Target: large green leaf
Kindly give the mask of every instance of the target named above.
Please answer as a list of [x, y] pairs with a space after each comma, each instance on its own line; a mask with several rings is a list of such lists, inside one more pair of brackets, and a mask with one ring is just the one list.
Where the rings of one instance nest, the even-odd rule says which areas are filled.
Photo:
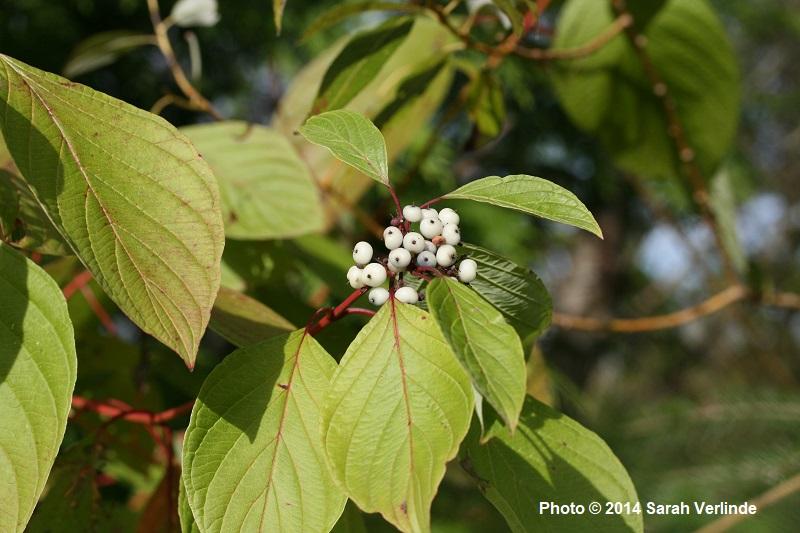
[[437, 278], [430, 283], [426, 292], [427, 306], [453, 351], [467, 370], [477, 391], [495, 408], [512, 430], [516, 427], [526, 390], [526, 371], [522, 344], [516, 332], [504, 319], [501, 313], [474, 291], [453, 278]]
[[325, 223], [318, 190], [307, 167], [300, 159], [284, 136], [267, 127], [231, 121], [193, 126], [182, 129], [212, 168], [218, 181], [222, 200], [226, 235], [231, 238], [260, 240], [293, 237], [320, 231]]
[[221, 286], [211, 314], [210, 328], [228, 341], [240, 347], [248, 346], [295, 329], [293, 325], [275, 311], [258, 301], [244, 294]]
[[[624, 467], [602, 439], [576, 422], [530, 397], [526, 397], [519, 425], [514, 435], [496, 419], [487, 414], [485, 444], [481, 444], [480, 428], [474, 423], [462, 449], [462, 464], [477, 480], [481, 490], [502, 514], [514, 533], [547, 531], [554, 532], [568, 532], [597, 530], [643, 532], [642, 515], [633, 513], [605, 514], [605, 502], [638, 502], [635, 489]], [[601, 506], [601, 514], [590, 513], [588, 509], [582, 514], [552, 514], [539, 506], [546, 501], [561, 505], [573, 503], [585, 506], [597, 501]]]
[[[647, 39], [646, 51], [674, 101], [689, 144], [703, 173], [710, 177], [729, 147], [737, 127], [740, 92], [735, 56], [721, 24], [707, 0], [671, 0], [662, 7], [656, 1], [649, 7], [644, 6], [636, 23]], [[671, 140], [662, 105], [644, 71], [642, 63], [626, 36], [620, 35], [595, 53], [582, 59], [561, 63], [551, 70], [557, 93], [565, 109], [578, 126], [598, 136], [620, 166], [629, 171], [647, 177], [678, 177], [678, 158]], [[610, 3], [591, 0], [570, 0], [563, 9], [553, 47], [568, 48], [585, 44], [607, 29], [613, 18]]]
[[347, 500], [330, 478], [323, 455], [320, 428], [320, 405], [336, 366], [335, 362], [314, 339], [302, 329], [234, 352], [212, 371], [202, 387], [192, 414], [184, 445], [183, 478], [189, 503], [200, 531], [283, 531], [328, 532], [336, 522]]
[[313, 106], [313, 114], [331, 110], [340, 109], [346, 105], [373, 80], [408, 35], [414, 23], [414, 19], [406, 18], [389, 20], [377, 28], [359, 33], [351, 39], [328, 68], [323, 78]]
[[366, 512], [379, 512], [400, 530], [408, 532], [427, 532], [430, 528], [430, 505], [445, 471], [445, 463], [453, 458], [467, 430], [473, 403], [473, 394], [468, 378], [429, 315], [420, 309], [390, 299], [359, 333], [346, 352], [334, 376], [323, 406], [323, 441], [332, 474], [353, 501]]
[[180, 529], [182, 533], [201, 533], [195, 521], [187, 498], [185, 485], [181, 478], [179, 481], [178, 506], [178, 510], [180, 525]]
[[298, 131], [309, 141], [326, 148], [338, 159], [348, 164], [379, 183], [389, 186], [387, 149], [383, 136], [373, 123], [362, 114], [347, 110], [335, 110], [311, 117]]
[[0, 115], [4, 137], [21, 173], [54, 224], [112, 299], [137, 325], [179, 353], [191, 368], [219, 286], [221, 257], [224, 239], [217, 186], [210, 170], [191, 143], [163, 119], [110, 97], [0, 54]]
[[35, 504], [43, 490], [63, 437], [71, 404], [71, 397], [75, 383], [77, 362], [73, 331], [65, 300], [57, 284], [40, 268], [7, 245], [0, 243], [0, 481], [0, 532], [22, 531], [29, 520]]
[[512, 175], [504, 178], [492, 176], [473, 181], [444, 196], [449, 199], [466, 199], [504, 207], [584, 229], [602, 238], [602, 232], [594, 218], [587, 208], [573, 193], [554, 183], [541, 178], [525, 175]]

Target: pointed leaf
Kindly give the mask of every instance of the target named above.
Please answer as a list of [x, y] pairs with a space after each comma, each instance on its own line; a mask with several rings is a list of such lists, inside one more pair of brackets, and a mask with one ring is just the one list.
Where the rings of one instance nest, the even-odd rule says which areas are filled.
[[369, 177], [385, 185], [389, 185], [387, 150], [383, 136], [371, 121], [359, 113], [346, 110], [335, 110], [311, 117], [299, 131], [308, 141], [326, 148], [338, 159], [355, 168]]
[[261, 341], [296, 329], [291, 323], [270, 308], [258, 301], [246, 295], [231, 289], [221, 287], [212, 310], [209, 327], [225, 339], [239, 347], [243, 347], [255, 344]]
[[[481, 444], [479, 428], [474, 423], [462, 452], [462, 464], [476, 479], [482, 492], [504, 516], [512, 531], [519, 533], [544, 531], [567, 532], [596, 530], [643, 532], [642, 515], [633, 513], [605, 514], [605, 502], [638, 502], [635, 489], [624, 467], [602, 439], [576, 422], [530, 397], [526, 397], [519, 425], [513, 436], [498, 420], [487, 414], [485, 444]], [[539, 508], [542, 502], [561, 504], [578, 503], [585, 506], [592, 502], [601, 503], [601, 514], [552, 514]]]
[[548, 180], [528, 175], [512, 175], [504, 178], [492, 176], [473, 181], [447, 194], [442, 198], [455, 199], [466, 199], [500, 206], [584, 229], [602, 238], [602, 232], [593, 216], [581, 201], [571, 192]]
[[358, 33], [351, 39], [328, 68], [324, 76], [314, 103], [312, 113], [317, 114], [321, 112], [343, 108], [371, 82], [408, 35], [414, 23], [412, 18], [391, 18], [385, 23], [374, 29]]
[[430, 530], [430, 505], [445, 472], [445, 463], [454, 457], [468, 427], [473, 405], [473, 394], [468, 378], [448, 347], [430, 316], [419, 308], [390, 299], [359, 333], [345, 354], [334, 376], [323, 406], [323, 433], [324, 447], [334, 477], [361, 509], [367, 512], [379, 512], [390, 522], [404, 532], [426, 532]]
[[399, 12], [424, 14], [426, 12], [424, 6], [413, 4], [406, 4], [397, 2], [368, 0], [368, 1], [353, 3], [340, 3], [333, 5], [321, 14], [304, 30], [301, 41], [305, 41], [315, 34], [323, 30], [333, 26], [351, 16], [371, 11]]
[[476, 389], [498, 412], [512, 430], [516, 425], [525, 395], [526, 383], [525, 361], [521, 341], [514, 329], [505, 321], [501, 313], [469, 287], [452, 278], [436, 278], [429, 285], [426, 292], [426, 299], [429, 310], [456, 356], [468, 372]]
[[73, 78], [112, 64], [122, 56], [140, 47], [148, 45], [156, 45], [156, 37], [151, 34], [140, 34], [123, 30], [115, 30], [96, 34], [84, 40], [75, 47], [63, 69], [63, 75], [68, 78]]
[[38, 499], [44, 488], [64, 434], [76, 377], [77, 362], [73, 330], [65, 300], [58, 286], [40, 267], [0, 242], [0, 481], [0, 531], [11, 532], [24, 530]]
[[318, 189], [307, 167], [284, 136], [267, 127], [230, 121], [186, 127], [181, 130], [194, 144], [211, 167], [219, 184], [226, 235], [231, 238], [260, 240], [293, 237], [321, 231], [324, 223], [323, 210]]
[[277, 34], [280, 35], [282, 28], [282, 23], [283, 15], [287, 1], [288, 0], [273, 0], [273, 12], [274, 22], [276, 29]]
[[217, 187], [209, 168], [188, 140], [164, 120], [110, 97], [0, 54], [0, 116], [4, 137], [21, 173], [49, 217], [106, 292], [135, 323], [181, 355], [188, 365], [192, 366], [219, 285], [221, 256], [224, 240]]
[[320, 427], [320, 405], [336, 366], [335, 362], [314, 339], [302, 329], [234, 352], [215, 368], [204, 383], [193, 410], [184, 445], [183, 478], [189, 503], [198, 527], [203, 532], [234, 531], [278, 531], [329, 532], [341, 514], [347, 499], [331, 480], [323, 457]]

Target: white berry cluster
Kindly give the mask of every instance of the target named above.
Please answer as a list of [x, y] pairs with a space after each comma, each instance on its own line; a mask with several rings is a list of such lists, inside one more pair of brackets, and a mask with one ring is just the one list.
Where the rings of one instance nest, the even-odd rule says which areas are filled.
[[[420, 277], [427, 277], [426, 272], [457, 277], [462, 283], [469, 283], [477, 277], [477, 263], [471, 259], [459, 259], [455, 246], [462, 241], [459, 227], [460, 217], [453, 209], [445, 208], [440, 211], [409, 205], [402, 209], [402, 218], [393, 220], [393, 224], [385, 228], [383, 235], [385, 247], [389, 250], [388, 256], [383, 258], [373, 258], [374, 248], [365, 241], [358, 242], [353, 249], [353, 258], [356, 264], [348, 270], [347, 277], [349, 284], [356, 289], [372, 287], [367, 298], [373, 305], [380, 306], [390, 298], [390, 292], [382, 286], [390, 275], [401, 277], [403, 272]], [[419, 295], [413, 287], [401, 286], [395, 290], [395, 298], [401, 302], [413, 304], [419, 301]], [[411, 231], [412, 224], [418, 224], [418, 231]]]

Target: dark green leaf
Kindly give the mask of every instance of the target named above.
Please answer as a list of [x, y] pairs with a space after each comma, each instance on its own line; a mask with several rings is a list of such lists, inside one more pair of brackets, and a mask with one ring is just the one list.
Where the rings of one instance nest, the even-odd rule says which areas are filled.
[[228, 341], [240, 347], [248, 346], [295, 329], [293, 325], [277, 313], [262, 303], [248, 296], [221, 286], [212, 311], [209, 327]]
[[345, 3], [339, 3], [333, 6], [321, 14], [317, 18], [303, 33], [301, 40], [305, 40], [318, 32], [333, 26], [351, 16], [371, 11], [390, 11], [412, 13], [425, 13], [424, 7], [416, 4], [407, 4], [385, 1], [365, 1], [367, 2]]
[[68, 78], [73, 78], [114, 63], [119, 57], [131, 51], [143, 46], [156, 44], [155, 37], [151, 34], [138, 34], [134, 32], [119, 30], [100, 33], [92, 36], [79, 43], [73, 51], [63, 69], [63, 75]]

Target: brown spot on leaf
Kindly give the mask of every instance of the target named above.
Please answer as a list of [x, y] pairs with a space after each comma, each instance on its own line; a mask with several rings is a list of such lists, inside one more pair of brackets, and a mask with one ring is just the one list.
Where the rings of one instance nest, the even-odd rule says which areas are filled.
[[407, 515], [407, 504], [406, 502], [402, 502], [400, 506], [400, 511], [401, 509], [402, 513]]
[[288, 390], [289, 388], [290, 387], [286, 384], [278, 384], [278, 388], [279, 387], [284, 390]]

